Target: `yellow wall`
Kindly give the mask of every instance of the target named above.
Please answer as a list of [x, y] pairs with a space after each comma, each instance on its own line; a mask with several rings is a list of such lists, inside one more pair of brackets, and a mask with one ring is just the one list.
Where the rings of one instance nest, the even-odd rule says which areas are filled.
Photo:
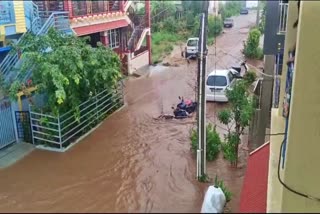
[[288, 51], [293, 48], [293, 47], [296, 42], [297, 28], [295, 29], [293, 28], [293, 24], [294, 24], [298, 17], [297, 1], [289, 1], [288, 15], [287, 24], [287, 30], [285, 36], [285, 40], [283, 64], [281, 80], [281, 85], [279, 99], [279, 115], [282, 115], [285, 86], [287, 71], [287, 67], [286, 63], [288, 59]]
[[[320, 45], [319, 41], [320, 35], [320, 1], [301, 1], [299, 21], [297, 37], [297, 43], [294, 74], [288, 135], [288, 140], [283, 180], [290, 187], [300, 192], [316, 197], [320, 198], [320, 169], [319, 165], [320, 161], [320, 84], [320, 74], [319, 70], [320, 66]], [[283, 193], [281, 212], [320, 212], [320, 203], [300, 196], [289, 191], [284, 188]]]
[[15, 17], [15, 23], [13, 24], [0, 25], [0, 41], [4, 41], [5, 30], [5, 26], [11, 26], [16, 25], [16, 32], [18, 33], [22, 33], [26, 32], [25, 11], [24, 13], [24, 2], [22, 1], [13, 1], [14, 5]]
[[23, 1], [14, 1], [15, 15], [16, 25], [16, 29], [17, 33], [21, 33], [26, 32], [26, 27], [25, 16], [24, 5]]

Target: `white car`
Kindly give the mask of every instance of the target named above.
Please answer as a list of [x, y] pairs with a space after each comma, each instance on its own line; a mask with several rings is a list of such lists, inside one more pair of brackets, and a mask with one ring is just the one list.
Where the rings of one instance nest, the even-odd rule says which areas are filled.
[[236, 77], [237, 71], [233, 70], [234, 69], [230, 69], [228, 70], [215, 70], [210, 73], [207, 78], [206, 83], [206, 100], [209, 101], [224, 102], [228, 102], [228, 99], [226, 95], [226, 89], [232, 89], [233, 86], [236, 81]]
[[187, 42], [187, 44], [185, 50], [185, 57], [187, 58], [192, 57], [196, 57], [196, 55], [198, 52], [198, 46], [199, 38], [189, 38]]

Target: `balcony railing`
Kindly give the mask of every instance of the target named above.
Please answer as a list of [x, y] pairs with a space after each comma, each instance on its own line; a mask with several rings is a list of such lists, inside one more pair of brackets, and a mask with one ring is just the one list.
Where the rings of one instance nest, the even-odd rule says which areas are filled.
[[279, 5], [279, 26], [278, 33], [280, 34], [284, 34], [286, 32], [287, 24], [288, 8], [288, 3], [286, 3], [280, 2]]

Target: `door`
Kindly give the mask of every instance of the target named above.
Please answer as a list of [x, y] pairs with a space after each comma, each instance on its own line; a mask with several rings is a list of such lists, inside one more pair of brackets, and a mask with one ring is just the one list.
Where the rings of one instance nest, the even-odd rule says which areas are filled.
[[18, 137], [21, 141], [28, 143], [33, 143], [32, 141], [32, 137], [30, 120], [30, 116], [29, 111], [15, 111], [15, 116], [17, 129]]
[[14, 122], [12, 114], [11, 106], [10, 102], [6, 101], [0, 103], [0, 149], [1, 149], [15, 142], [16, 141], [14, 125]]

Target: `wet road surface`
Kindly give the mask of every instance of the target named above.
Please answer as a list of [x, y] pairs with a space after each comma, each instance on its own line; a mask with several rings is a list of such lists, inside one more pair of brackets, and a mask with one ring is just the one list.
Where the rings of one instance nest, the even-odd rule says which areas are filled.
[[[0, 171], [0, 211], [5, 212], [199, 212], [205, 191], [208, 184], [198, 183], [195, 178], [196, 171], [195, 164], [195, 156], [190, 150], [189, 133], [196, 121], [192, 118], [181, 121], [157, 121], [152, 118], [159, 116], [161, 112], [171, 113], [171, 106], [177, 104], [179, 95], [186, 97], [194, 98], [194, 92], [191, 86], [195, 78], [196, 63], [181, 62], [179, 67], [167, 67], [163, 69], [156, 68], [149, 76], [136, 79], [129, 79], [126, 84], [126, 98], [127, 106], [107, 119], [98, 129], [69, 151], [65, 153], [56, 153], [37, 150], [11, 167]], [[233, 56], [241, 57], [242, 40], [245, 40], [249, 25], [254, 23], [255, 15], [251, 14], [247, 16], [241, 16], [235, 19], [236, 26], [217, 39], [217, 57], [213, 57], [214, 48], [210, 46], [208, 65], [209, 70], [215, 65], [219, 68], [229, 67], [228, 64], [239, 62]], [[244, 172], [244, 164], [248, 153], [244, 150], [240, 150], [240, 169], [232, 169], [228, 163], [222, 158], [208, 164], [208, 173], [213, 179], [216, 174], [223, 179], [233, 194], [233, 199], [229, 205], [232, 212], [237, 211]], [[212, 103], [207, 103], [208, 120], [215, 122], [215, 112], [225, 106]], [[220, 134], [225, 131], [219, 128]]]

